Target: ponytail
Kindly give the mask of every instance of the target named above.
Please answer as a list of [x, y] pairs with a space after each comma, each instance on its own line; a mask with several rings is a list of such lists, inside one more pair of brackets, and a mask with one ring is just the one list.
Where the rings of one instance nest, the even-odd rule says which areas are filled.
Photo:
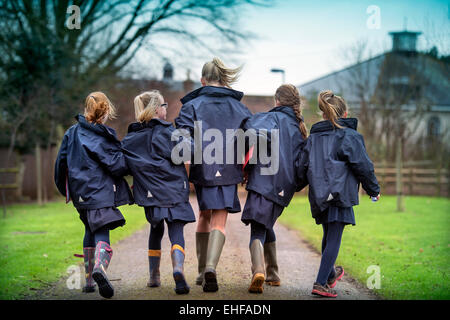
[[207, 83], [216, 82], [223, 86], [230, 88], [232, 84], [236, 82], [239, 78], [239, 74], [242, 68], [242, 66], [234, 69], [226, 67], [222, 61], [218, 58], [214, 57], [212, 61], [205, 63], [202, 69], [202, 76]]
[[84, 114], [87, 121], [93, 123], [101, 124], [105, 116], [109, 119], [114, 119], [116, 116], [116, 110], [114, 106], [103, 92], [91, 92], [87, 97], [85, 101], [85, 107]]
[[135, 117], [138, 122], [148, 122], [153, 118], [156, 113], [156, 108], [161, 104], [162, 96], [158, 90], [151, 91], [145, 92], [135, 97], [134, 102], [135, 113]]
[[347, 105], [345, 101], [342, 97], [334, 95], [334, 93], [330, 90], [326, 90], [319, 93], [318, 98], [318, 102], [319, 108], [324, 114], [326, 119], [330, 121], [334, 125], [332, 126], [339, 128], [343, 128], [337, 122], [338, 118], [342, 117], [347, 110]]
[[283, 84], [277, 89], [275, 94], [275, 98], [281, 105], [290, 106], [294, 111], [297, 120], [299, 124], [299, 129], [302, 135], [303, 139], [307, 139], [307, 129], [302, 115], [301, 102], [300, 95], [298, 89], [294, 85], [290, 84]]

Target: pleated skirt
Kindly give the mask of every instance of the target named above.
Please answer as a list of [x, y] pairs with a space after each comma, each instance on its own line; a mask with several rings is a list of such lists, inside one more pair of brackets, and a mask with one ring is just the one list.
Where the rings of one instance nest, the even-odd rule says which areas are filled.
[[241, 218], [242, 222], [247, 225], [251, 222], [254, 221], [264, 225], [268, 229], [272, 229], [276, 221], [281, 214], [284, 209], [284, 207], [277, 204], [266, 198], [260, 194], [253, 191], [249, 190], [243, 212]]
[[236, 213], [241, 211], [241, 208], [237, 192], [237, 185], [208, 186], [195, 185], [196, 194], [199, 207], [200, 210], [225, 209], [230, 213]]

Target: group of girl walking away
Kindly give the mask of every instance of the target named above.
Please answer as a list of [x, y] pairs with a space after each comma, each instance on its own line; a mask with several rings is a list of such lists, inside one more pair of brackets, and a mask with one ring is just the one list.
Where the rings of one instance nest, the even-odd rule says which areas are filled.
[[[238, 194], [238, 184], [245, 182], [248, 193], [241, 217], [243, 223], [250, 226], [249, 248], [252, 274], [248, 291], [252, 293], [262, 293], [264, 285], [281, 286], [278, 270], [274, 224], [295, 193], [309, 184], [309, 198], [313, 219], [323, 227], [322, 256], [316, 281], [313, 285], [312, 294], [334, 298], [338, 294], [332, 289], [345, 273], [341, 266], [334, 266], [338, 253], [344, 226], [348, 224], [356, 225], [352, 206], [358, 204], [359, 183], [372, 198], [378, 201], [380, 189], [362, 137], [356, 130], [357, 119], [347, 117], [347, 106], [343, 98], [325, 90], [319, 94], [318, 101], [324, 120], [312, 125], [309, 138], [302, 113], [300, 95], [297, 87], [285, 83], [275, 91], [275, 106], [268, 112], [252, 114], [241, 101], [243, 93], [230, 88], [238, 78], [240, 68], [228, 68], [216, 57], [203, 65], [200, 88], [191, 92], [181, 99], [182, 106], [174, 125], [166, 120], [167, 104], [158, 90], [141, 93], [134, 100], [136, 122], [129, 125], [126, 137], [120, 142], [114, 130], [104, 123], [116, 116], [115, 108], [103, 92], [93, 92], [86, 97], [84, 114], [76, 116], [77, 123], [67, 130], [62, 141], [55, 166], [55, 183], [67, 202], [71, 199], [85, 228], [83, 247], [86, 281], [83, 292], [94, 292], [97, 284], [100, 295], [106, 298], [113, 297], [114, 289], [106, 274], [113, 253], [109, 239], [109, 231], [125, 224], [125, 219], [117, 207], [134, 203], [143, 207], [146, 218], [150, 224], [150, 233], [148, 241], [149, 287], [161, 287], [160, 273], [161, 243], [166, 223], [171, 244], [171, 255], [176, 294], [188, 294], [190, 289], [184, 274], [185, 247], [184, 224], [197, 221], [189, 201], [189, 182], [193, 183], [200, 211], [195, 236], [198, 265], [197, 285], [201, 285], [204, 292], [216, 292], [219, 288], [217, 267], [226, 239], [226, 223], [228, 215], [242, 212]], [[237, 153], [231, 163], [226, 154], [230, 140], [223, 144], [223, 150], [215, 150], [221, 161], [197, 161], [195, 151], [206, 149], [211, 142], [197, 139], [196, 135], [201, 137], [212, 127], [225, 137], [230, 129], [256, 133], [257, 140], [246, 139], [243, 157], [246, 161], [242, 164]], [[261, 159], [257, 150], [267, 146], [266, 154], [277, 155], [277, 170], [269, 174], [263, 171], [272, 165]], [[189, 176], [182, 161], [174, 161], [172, 154], [178, 143], [190, 147], [177, 150], [191, 150], [182, 159], [190, 159]], [[124, 178], [127, 174], [133, 177], [132, 192]], [[176, 128], [188, 134], [172, 136]]]

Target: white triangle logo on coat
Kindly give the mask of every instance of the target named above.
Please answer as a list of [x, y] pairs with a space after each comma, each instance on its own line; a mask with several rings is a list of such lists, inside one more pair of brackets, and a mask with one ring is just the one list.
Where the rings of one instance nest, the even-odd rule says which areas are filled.
[[284, 190], [283, 190], [277, 195], [284, 196]]
[[79, 198], [79, 202], [84, 202], [84, 201], [80, 195]]
[[221, 175], [219, 171], [217, 171], [215, 175], [217, 177], [221, 177]]
[[152, 193], [149, 191], [148, 190], [147, 198], [153, 197]]
[[334, 199], [333, 195], [330, 193], [327, 199], [327, 201], [330, 201]]

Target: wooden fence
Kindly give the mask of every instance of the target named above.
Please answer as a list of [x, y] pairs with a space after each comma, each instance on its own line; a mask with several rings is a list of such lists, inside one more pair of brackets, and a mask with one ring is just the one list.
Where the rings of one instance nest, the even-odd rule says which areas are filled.
[[[445, 196], [450, 197], [450, 181], [449, 170], [429, 161], [422, 161], [420, 162], [404, 162], [403, 167], [401, 171], [402, 175], [402, 189], [403, 194], [414, 195]], [[375, 163], [375, 173], [381, 186], [382, 194], [395, 194], [397, 169], [391, 164], [387, 164]]]

